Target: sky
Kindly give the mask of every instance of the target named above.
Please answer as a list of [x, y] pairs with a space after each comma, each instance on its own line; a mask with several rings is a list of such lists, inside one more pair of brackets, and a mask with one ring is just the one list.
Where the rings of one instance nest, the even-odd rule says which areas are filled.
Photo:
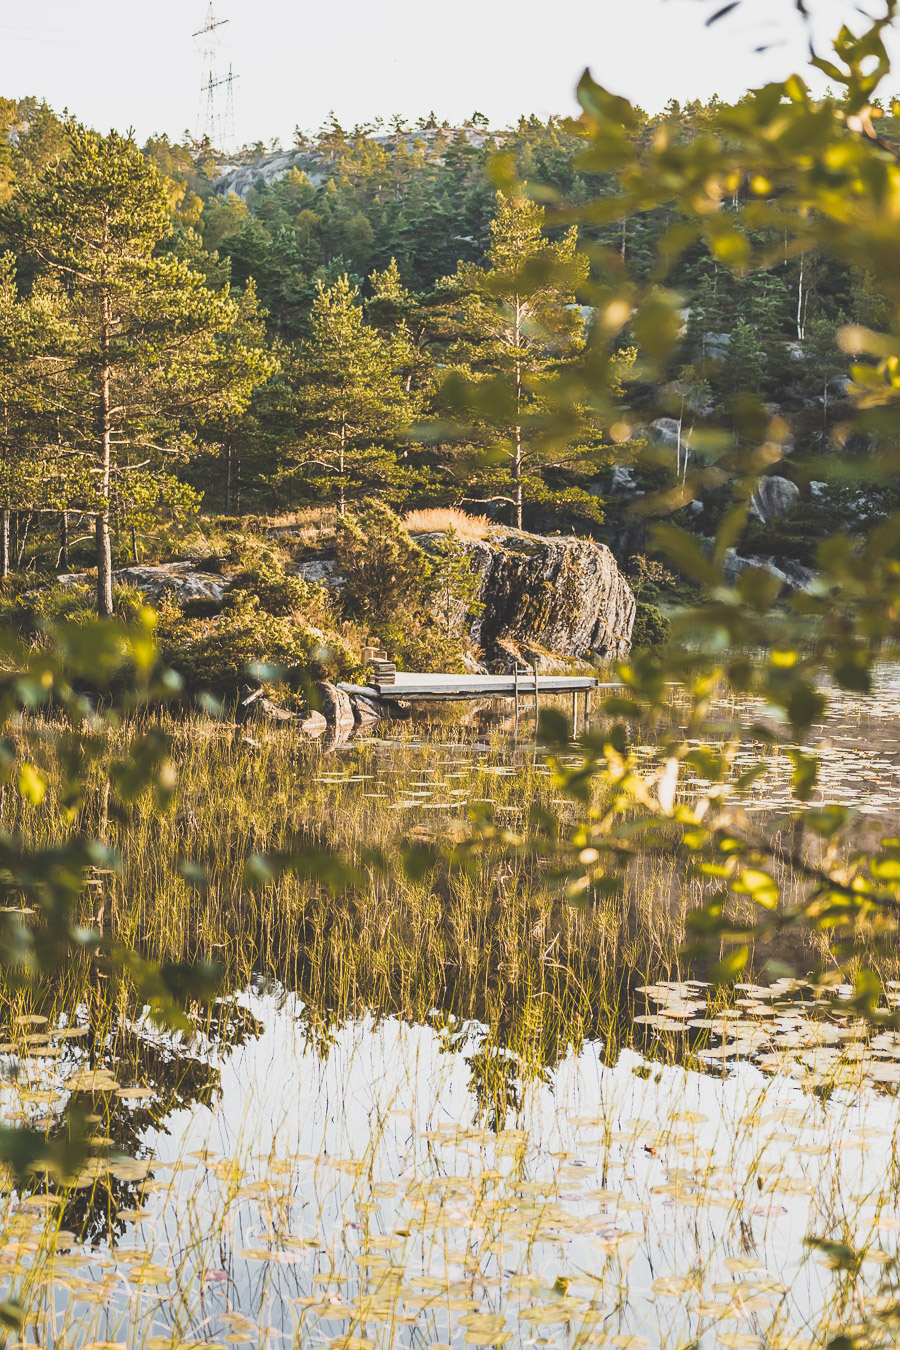
[[[224, 20], [216, 60], [219, 77], [233, 69], [236, 141], [290, 142], [295, 126], [314, 131], [333, 110], [346, 127], [399, 113], [413, 120], [433, 110], [455, 123], [479, 110], [499, 127], [522, 115], [574, 112], [574, 88], [585, 65], [599, 82], [653, 111], [672, 99], [733, 98], [771, 78], [779, 79], [806, 64], [806, 34], [790, 0], [748, 0], [710, 28], [704, 22], [725, 0], [377, 0], [215, 0], [216, 17]], [[0, 6], [0, 93], [10, 98], [34, 94], [100, 130], [132, 128], [140, 139], [163, 131], [178, 139], [186, 129], [196, 134], [208, 69], [194, 34], [206, 21], [209, 0], [32, 0], [28, 6]], [[822, 47], [841, 21], [852, 22], [857, 5], [850, 0], [808, 0]]]

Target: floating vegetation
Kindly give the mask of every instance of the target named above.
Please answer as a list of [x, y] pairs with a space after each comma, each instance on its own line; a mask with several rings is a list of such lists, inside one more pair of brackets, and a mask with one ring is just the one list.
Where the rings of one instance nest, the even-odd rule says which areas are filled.
[[[663, 1066], [627, 1049], [610, 1065], [597, 1042], [559, 1064], [545, 1082], [523, 1082], [514, 1125], [486, 1127], [471, 1064], [491, 1033], [474, 1023], [449, 1041], [445, 1029], [366, 1019], [339, 1027], [324, 1059], [303, 1035], [304, 1009], [292, 998], [248, 995], [243, 999], [260, 1033], [236, 1049], [208, 1044], [204, 1053], [222, 1076], [214, 1112], [151, 1113], [144, 1135], [148, 1158], [95, 1160], [85, 1176], [26, 1195], [9, 1182], [3, 1203], [1, 1272], [13, 1293], [31, 1291], [24, 1344], [161, 1346], [258, 1344], [483, 1345], [683, 1345], [704, 1336], [708, 1345], [824, 1345], [846, 1316], [872, 1317], [887, 1335], [896, 1331], [900, 1221], [896, 1216], [898, 1120], [895, 1099], [857, 1085], [814, 1096], [790, 1073], [760, 1071], [744, 1059], [714, 1075], [675, 1065]], [[77, 1226], [96, 1205], [106, 1206], [111, 1225], [100, 1243], [81, 1239]], [[648, 993], [649, 1000], [699, 1002], [688, 985]], [[744, 997], [780, 999], [777, 991], [753, 989]], [[845, 1250], [854, 1255], [852, 1288], [847, 1284]], [[822, 1234], [821, 1246], [803, 1245], [808, 1234]], [[746, 1022], [743, 1008], [721, 1013]], [[3, 1090], [27, 1094], [24, 1081]]]
[[[442, 1348], [510, 1346], [812, 1350], [846, 1334], [865, 1346], [900, 1334], [898, 1115], [900, 970], [890, 947], [872, 945], [884, 988], [881, 1027], [862, 1021], [849, 985], [766, 975], [773, 955], [811, 973], [825, 950], [796, 938], [794, 950], [755, 953], [754, 974], [724, 995], [682, 962], [685, 917], [705, 884], [677, 877], [663, 852], [630, 868], [623, 891], [573, 909], [552, 892], [528, 857], [486, 853], [466, 872], [376, 874], [334, 896], [314, 877], [290, 874], [255, 889], [242, 880], [253, 853], [322, 834], [353, 857], [403, 839], [424, 845], [460, 835], [470, 811], [512, 834], [538, 806], [570, 811], [539, 748], [497, 741], [447, 745], [441, 726], [403, 738], [356, 743], [328, 759], [273, 730], [250, 752], [225, 729], [172, 724], [183, 766], [180, 803], [129, 831], [122, 877], [103, 872], [85, 903], [121, 938], [177, 963], [201, 953], [224, 968], [223, 996], [192, 1013], [193, 1032], [158, 1033], [121, 978], [89, 956], [33, 1006], [13, 987], [0, 1000], [0, 1111], [56, 1146], [59, 1165], [6, 1182], [0, 1201], [0, 1294], [11, 1346], [162, 1348], [245, 1345]], [[900, 674], [881, 670], [875, 708], [841, 695], [820, 735], [832, 746], [829, 771], [870, 815], [898, 804], [900, 758], [888, 734]], [[790, 765], [760, 742], [765, 771], [739, 808], [790, 809]], [[185, 839], [213, 841], [205, 877], [191, 885], [169, 866]], [[722, 697], [713, 711], [724, 729], [766, 715], [758, 705]], [[88, 1121], [90, 1155], [67, 1158], [70, 1119]], [[102, 782], [87, 789], [100, 811]], [[38, 827], [22, 807], [21, 829]]]

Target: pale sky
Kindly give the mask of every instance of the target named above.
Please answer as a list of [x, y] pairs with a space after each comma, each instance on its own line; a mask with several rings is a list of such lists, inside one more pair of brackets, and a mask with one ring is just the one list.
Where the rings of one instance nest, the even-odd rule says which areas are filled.
[[[217, 57], [219, 76], [233, 64], [237, 140], [290, 141], [295, 124], [313, 131], [333, 108], [346, 126], [399, 112], [412, 120], [434, 108], [439, 117], [459, 122], [478, 108], [498, 127], [524, 114], [574, 111], [574, 85], [586, 64], [599, 82], [654, 111], [671, 98], [733, 97], [771, 78], [780, 78], [805, 64], [805, 35], [791, 0], [746, 0], [736, 12], [707, 30], [703, 23], [725, 0], [454, 0], [441, 4], [420, 0], [215, 0], [217, 17], [226, 20]], [[101, 130], [134, 128], [139, 138], [164, 130], [174, 137], [197, 130], [205, 63], [192, 33], [205, 23], [208, 0], [30, 0], [28, 7], [5, 1], [0, 17], [0, 93], [13, 98], [33, 93]], [[808, 0], [823, 37], [854, 17], [853, 0]], [[765, 42], [778, 43], [762, 55], [752, 50]]]

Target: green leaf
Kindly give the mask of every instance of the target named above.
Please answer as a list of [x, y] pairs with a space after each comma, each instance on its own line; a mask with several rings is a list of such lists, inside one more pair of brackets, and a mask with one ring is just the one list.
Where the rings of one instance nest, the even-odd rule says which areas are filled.
[[35, 806], [40, 805], [46, 795], [47, 781], [44, 775], [32, 765], [26, 763], [20, 767], [18, 778], [18, 789], [23, 798]]
[[678, 527], [660, 523], [653, 526], [651, 533], [653, 547], [665, 553], [684, 575], [699, 582], [714, 586], [720, 583], [722, 579], [720, 570], [715, 567], [696, 538]]
[[745, 944], [735, 948], [713, 966], [709, 973], [710, 981], [715, 984], [728, 984], [744, 971], [749, 961], [749, 949]]
[[571, 738], [569, 721], [563, 713], [556, 709], [550, 708], [541, 708], [539, 713], [538, 730], [538, 738], [541, 743], [550, 747], [565, 748], [570, 744]]
[[846, 825], [849, 815], [848, 808], [835, 804], [819, 807], [809, 808], [802, 814], [803, 825], [821, 838], [831, 838], [837, 835]]

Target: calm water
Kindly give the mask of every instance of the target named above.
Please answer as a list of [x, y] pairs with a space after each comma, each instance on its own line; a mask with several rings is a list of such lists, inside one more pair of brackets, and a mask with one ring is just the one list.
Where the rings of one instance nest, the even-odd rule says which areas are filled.
[[[99, 1058], [78, 1009], [63, 1026], [17, 1027], [2, 1052], [6, 1069], [0, 1107], [41, 1127], [55, 1120], [73, 1092], [93, 1107], [98, 1138], [113, 1146], [113, 1168], [98, 1163], [66, 1200], [7, 1198], [0, 1263], [1, 1286], [14, 1294], [40, 1259], [34, 1248], [49, 1212], [63, 1224], [55, 1260], [41, 1270], [33, 1325], [22, 1344], [169, 1347], [238, 1344], [367, 1347], [525, 1346], [808, 1347], [888, 1312], [900, 1296], [900, 1110], [900, 1037], [870, 1033], [850, 1015], [827, 1015], [808, 990], [785, 980], [771, 988], [743, 987], [724, 1011], [700, 982], [647, 987], [630, 1049], [589, 1042], [551, 1066], [520, 1062], [482, 1027], [434, 1013], [420, 1025], [370, 1016], [329, 1025], [288, 991], [259, 985], [221, 1004], [209, 1034], [184, 1043], [141, 1024], [124, 1026]], [[823, 799], [843, 801], [871, 817], [895, 814], [900, 794], [900, 748], [895, 731], [900, 669], [889, 668], [870, 701], [837, 695], [819, 737], [824, 746]], [[321, 774], [366, 795], [389, 794], [397, 810], [452, 816], [486, 795], [491, 775], [516, 772], [484, 761], [486, 744], [422, 748], [422, 773], [397, 789], [390, 744], [350, 748]], [[772, 810], [789, 805], [790, 761], [776, 754], [748, 804]], [[835, 1253], [804, 1244], [809, 1237], [845, 1243], [854, 1261], [850, 1276], [828, 1265]], [[750, 721], [766, 711], [746, 703], [719, 710]]]
[[[148, 1183], [128, 1182], [110, 1245], [67, 1247], [52, 1295], [57, 1326], [72, 1340], [168, 1345], [175, 1342], [331, 1345], [349, 1334], [377, 1345], [688, 1345], [806, 1344], [830, 1325], [884, 1301], [898, 1281], [897, 1102], [858, 1073], [860, 1039], [845, 1038], [844, 1085], [828, 1093], [811, 1091], [801, 1053], [772, 1074], [736, 1059], [714, 1074], [660, 1065], [629, 1049], [607, 1065], [601, 1044], [590, 1044], [521, 1090], [520, 1107], [502, 1129], [485, 1129], [474, 1069], [487, 1029], [358, 1020], [332, 1031], [326, 1045], [312, 1043], [302, 1007], [294, 998], [248, 993], [240, 998], [258, 1033], [228, 1052], [206, 1051], [217, 1082], [208, 1104], [176, 1109], [142, 1132]], [[843, 1280], [803, 1244], [809, 1234], [846, 1240], [866, 1250], [848, 1313], [836, 1304]], [[117, 1110], [141, 1111], [144, 1104], [126, 1097]], [[815, 1030], [798, 1010], [794, 1022]]]

